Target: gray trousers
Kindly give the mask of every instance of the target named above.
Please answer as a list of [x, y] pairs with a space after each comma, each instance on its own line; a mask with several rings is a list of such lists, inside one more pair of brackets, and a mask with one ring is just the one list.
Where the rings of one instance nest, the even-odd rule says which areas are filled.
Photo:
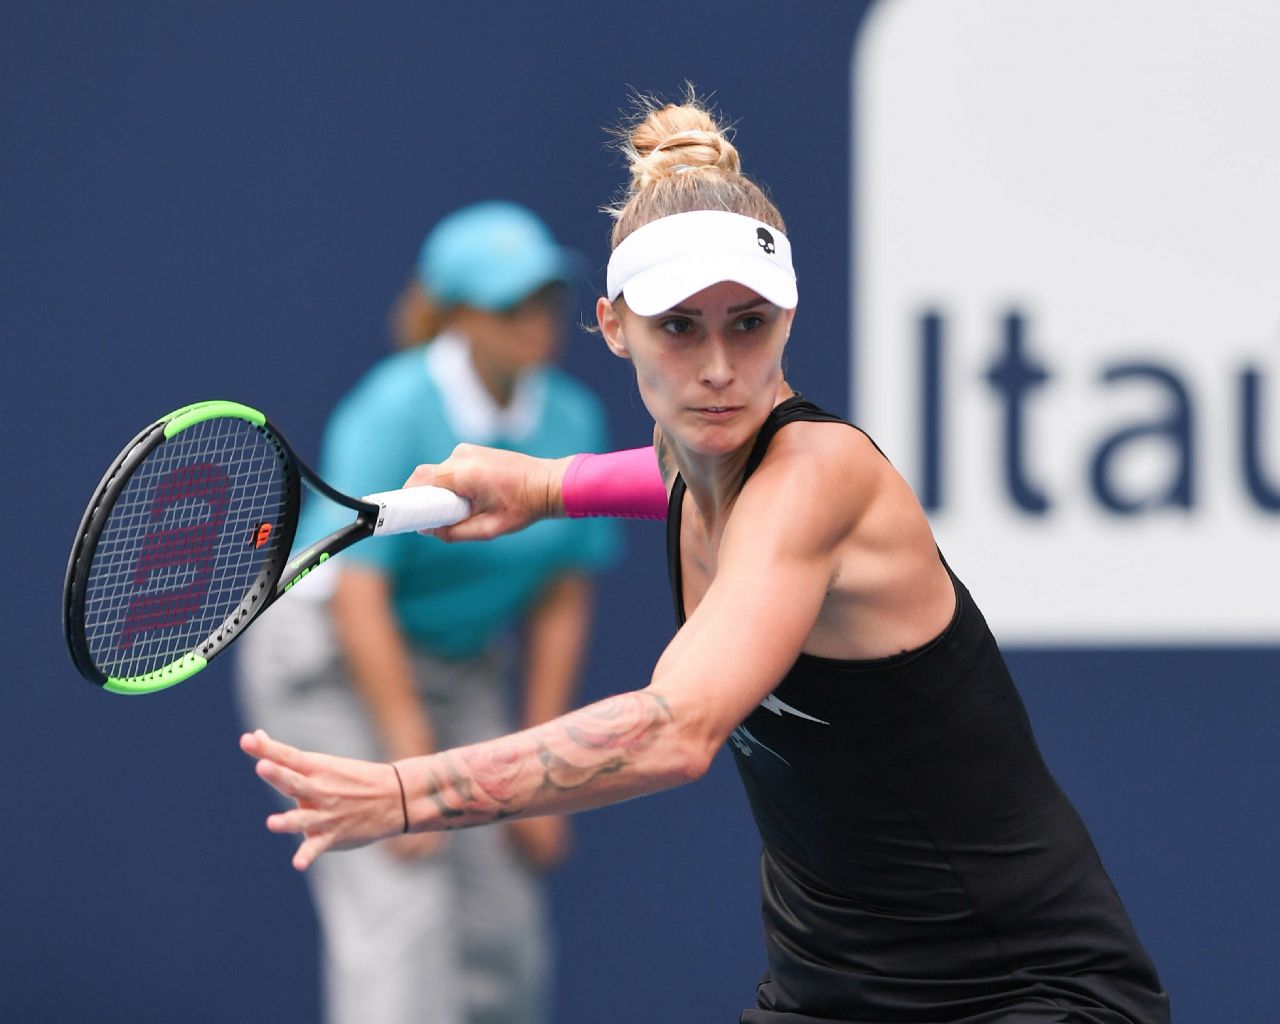
[[[330, 1024], [543, 1024], [547, 1020], [551, 949], [542, 884], [516, 851], [500, 825], [453, 832], [442, 855], [410, 863], [395, 857], [380, 844], [322, 855], [306, 875], [322, 928], [325, 1019]], [[303, 749], [377, 761], [386, 759], [364, 708], [342, 664], [325, 604], [293, 594], [270, 608], [237, 644], [237, 682], [246, 724]], [[511, 730], [504, 696], [506, 659], [498, 651], [464, 662], [446, 662], [415, 652], [415, 678], [441, 749], [497, 736]]]

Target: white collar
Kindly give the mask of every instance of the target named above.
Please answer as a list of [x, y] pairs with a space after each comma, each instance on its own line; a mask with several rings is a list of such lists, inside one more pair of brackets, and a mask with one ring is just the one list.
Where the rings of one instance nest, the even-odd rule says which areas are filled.
[[546, 373], [540, 368], [528, 369], [518, 377], [511, 400], [506, 407], [499, 406], [478, 376], [471, 358], [470, 345], [460, 333], [446, 332], [427, 344], [425, 351], [425, 365], [429, 375], [439, 387], [445, 416], [454, 432], [461, 441], [478, 444], [492, 444], [498, 440], [518, 441], [532, 433], [540, 419], [547, 386]]

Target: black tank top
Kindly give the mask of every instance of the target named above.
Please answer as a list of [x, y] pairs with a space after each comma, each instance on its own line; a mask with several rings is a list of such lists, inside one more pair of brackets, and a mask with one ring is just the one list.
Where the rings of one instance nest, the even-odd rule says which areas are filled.
[[[948, 568], [958, 598], [953, 619], [941, 635], [919, 649], [876, 660], [844, 661], [802, 654], [774, 691], [730, 735], [732, 752], [761, 835], [763, 912], [769, 969], [742, 1024], [1080, 1022], [1092, 1024], [1168, 1024], [1168, 1001], [1081, 821], [1042, 761], [1024, 708], [993, 637], [965, 587]], [[775, 408], [758, 435], [743, 481], [758, 467], [776, 431], [794, 421], [846, 422], [795, 395]], [[668, 560], [679, 624], [684, 621], [679, 543], [684, 482], [676, 477], [668, 515]]]

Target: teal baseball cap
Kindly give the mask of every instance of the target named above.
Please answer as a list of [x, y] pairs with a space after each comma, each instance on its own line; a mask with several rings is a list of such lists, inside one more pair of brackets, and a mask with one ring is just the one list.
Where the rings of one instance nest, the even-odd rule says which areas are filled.
[[548, 283], [567, 283], [583, 261], [579, 255], [559, 245], [545, 224], [526, 207], [504, 200], [489, 200], [464, 207], [444, 217], [429, 233], [422, 246], [416, 268], [420, 282], [431, 296], [445, 305], [464, 305], [491, 311], [510, 309]]

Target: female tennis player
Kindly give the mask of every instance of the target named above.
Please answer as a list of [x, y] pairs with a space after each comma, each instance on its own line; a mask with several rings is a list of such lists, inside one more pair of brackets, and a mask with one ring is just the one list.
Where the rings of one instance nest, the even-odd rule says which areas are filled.
[[438, 466], [421, 466], [409, 482], [449, 485], [473, 501], [473, 517], [439, 533], [452, 541], [493, 536], [547, 515], [647, 515], [666, 507], [670, 574], [681, 627], [646, 684], [516, 735], [387, 766], [299, 751], [258, 732], [241, 738], [260, 775], [298, 805], [267, 820], [270, 830], [303, 835], [293, 864], [303, 870], [322, 853], [409, 831], [456, 829], [513, 817], [583, 810], [696, 780], [728, 740], [762, 834], [763, 917], [769, 969], [742, 1023], [899, 1022], [1158, 1024], [1169, 1021], [1167, 999], [1082, 823], [1042, 762], [1019, 696], [981, 612], [942, 558], [912, 491], [865, 434], [807, 402], [786, 383], [781, 367], [798, 300], [784, 220], [756, 185], [740, 173], [737, 152], [707, 112], [693, 102], [646, 111], [628, 131], [631, 189], [616, 215], [607, 294], [596, 303], [600, 329], [611, 352], [633, 363], [640, 394], [653, 417], [662, 485], [646, 451], [548, 461], [465, 447]]

